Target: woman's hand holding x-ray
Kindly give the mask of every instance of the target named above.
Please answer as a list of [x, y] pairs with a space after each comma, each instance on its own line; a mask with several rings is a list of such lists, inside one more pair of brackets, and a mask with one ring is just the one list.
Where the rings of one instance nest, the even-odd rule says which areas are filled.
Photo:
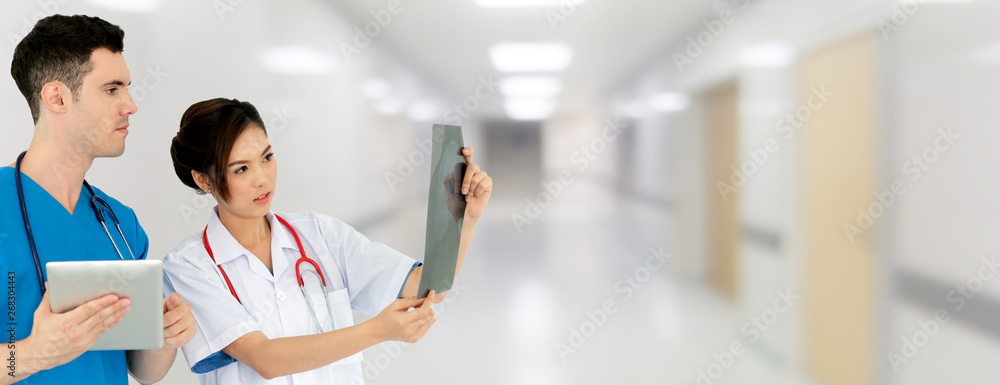
[[[447, 208], [456, 221], [463, 218], [476, 222], [482, 215], [491, 195], [493, 184], [492, 179], [477, 165], [472, 163], [473, 148], [466, 147], [461, 149], [461, 153], [465, 159], [465, 163], [456, 164], [453, 171], [446, 176], [443, 181]], [[462, 175], [461, 180], [457, 175]]]
[[482, 216], [490, 198], [493, 186], [493, 182], [486, 172], [481, 170], [477, 164], [472, 163], [473, 147], [466, 147], [461, 150], [466, 162], [466, 169], [461, 188], [461, 193], [465, 195], [466, 207], [464, 213], [466, 220], [477, 221]]
[[[388, 341], [392, 340], [410, 343], [414, 343], [418, 341], [424, 336], [435, 321], [434, 311], [431, 307], [434, 294], [432, 289], [429, 296], [423, 299], [409, 298], [395, 300], [377, 315], [364, 323], [370, 323], [378, 341]], [[407, 310], [413, 308], [412, 312]]]

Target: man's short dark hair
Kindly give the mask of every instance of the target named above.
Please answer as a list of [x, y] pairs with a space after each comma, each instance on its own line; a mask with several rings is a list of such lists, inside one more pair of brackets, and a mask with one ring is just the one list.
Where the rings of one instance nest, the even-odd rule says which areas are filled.
[[84, 76], [94, 69], [90, 59], [93, 50], [104, 48], [116, 53], [123, 52], [124, 31], [119, 27], [97, 17], [78, 15], [71, 16], [53, 15], [38, 21], [33, 28], [20, 42], [15, 48], [11, 68], [11, 74], [18, 88], [27, 101], [32, 115], [33, 121], [37, 124], [41, 107], [40, 90], [48, 82], [57, 81], [66, 85], [77, 100]]

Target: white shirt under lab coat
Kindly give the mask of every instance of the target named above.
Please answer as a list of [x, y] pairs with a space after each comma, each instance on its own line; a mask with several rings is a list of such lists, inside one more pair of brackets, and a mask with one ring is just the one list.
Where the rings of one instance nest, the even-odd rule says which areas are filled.
[[[201, 230], [184, 240], [163, 260], [165, 295], [177, 292], [191, 305], [198, 333], [182, 350], [187, 362], [202, 384], [363, 384], [360, 353], [314, 370], [267, 381], [253, 370], [224, 353], [222, 349], [242, 336], [258, 330], [271, 339], [320, 333], [297, 283], [294, 263], [302, 256], [292, 235], [270, 212], [266, 215], [271, 224], [272, 243], [271, 248], [273, 273], [259, 260], [237, 242], [219, 220], [216, 207], [207, 228], [207, 236], [216, 261], [225, 270], [242, 304], [234, 298], [204, 245]], [[325, 278], [336, 330], [353, 325], [351, 309], [374, 315], [394, 301], [416, 261], [380, 243], [372, 242], [347, 224], [321, 213], [279, 213], [297, 231], [307, 255], [320, 265]], [[303, 274], [309, 296], [325, 332], [331, 330], [330, 317], [318, 283], [310, 274]], [[311, 265], [303, 263], [301, 269], [311, 269]]]

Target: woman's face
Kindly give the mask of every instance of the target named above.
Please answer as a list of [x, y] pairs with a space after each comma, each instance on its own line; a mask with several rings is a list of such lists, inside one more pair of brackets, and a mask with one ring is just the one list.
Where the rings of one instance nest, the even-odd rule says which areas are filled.
[[229, 164], [225, 166], [226, 178], [231, 197], [229, 201], [218, 200], [220, 211], [225, 210], [228, 214], [245, 219], [261, 218], [269, 211], [276, 186], [277, 172], [277, 167], [271, 147], [263, 130], [255, 126], [251, 126], [245, 130], [234, 143], [229, 158]]

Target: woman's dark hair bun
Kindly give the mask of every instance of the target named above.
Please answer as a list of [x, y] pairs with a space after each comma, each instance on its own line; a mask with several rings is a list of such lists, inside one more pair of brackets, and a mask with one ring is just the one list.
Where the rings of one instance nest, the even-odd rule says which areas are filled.
[[207, 175], [213, 188], [223, 200], [229, 200], [230, 195], [226, 181], [225, 167], [218, 167], [228, 163], [231, 150], [237, 138], [249, 127], [256, 126], [266, 133], [266, 129], [258, 111], [251, 103], [234, 99], [217, 98], [196, 103], [190, 106], [182, 116], [178, 133], [172, 140], [170, 152], [175, 172], [181, 182], [202, 194], [206, 193], [198, 185], [192, 175], [192, 171]]

